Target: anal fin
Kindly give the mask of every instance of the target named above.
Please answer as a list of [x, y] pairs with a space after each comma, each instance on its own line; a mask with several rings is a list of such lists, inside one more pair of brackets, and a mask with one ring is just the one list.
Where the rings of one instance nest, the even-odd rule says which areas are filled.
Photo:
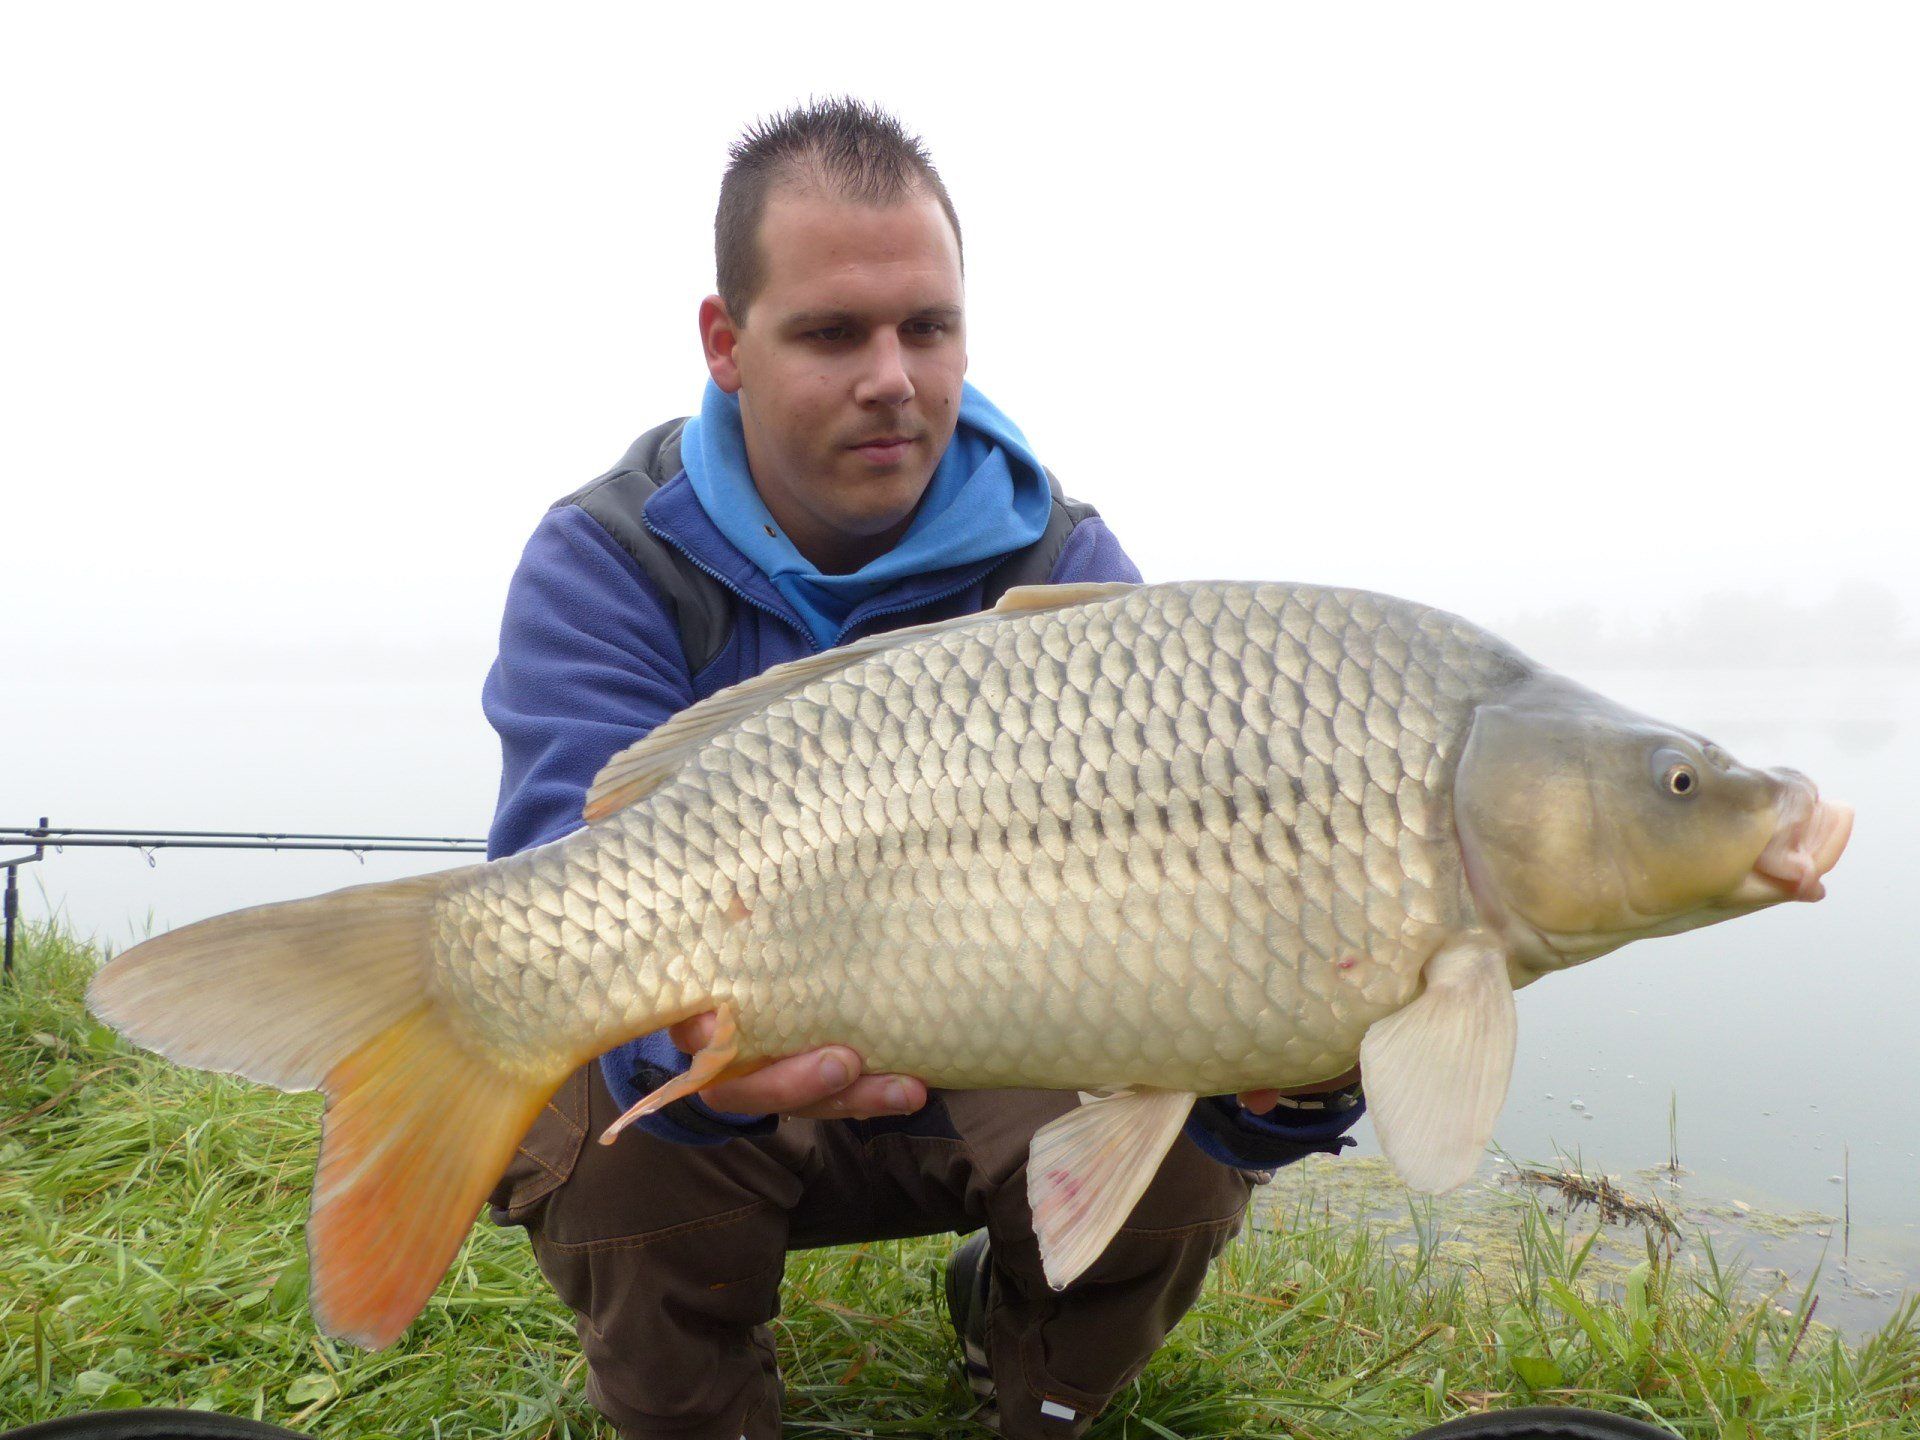
[[712, 1036], [704, 1047], [692, 1057], [688, 1070], [650, 1092], [611, 1123], [599, 1138], [601, 1144], [609, 1145], [632, 1123], [656, 1112], [677, 1100], [688, 1097], [732, 1072], [738, 1055], [738, 1034], [733, 1008], [724, 1002], [716, 1006], [716, 1025]]
[[1045, 1275], [1052, 1289], [1064, 1289], [1099, 1257], [1148, 1187], [1178, 1135], [1197, 1097], [1193, 1093], [1139, 1088], [1095, 1098], [1038, 1130], [1031, 1143], [1027, 1172], [1028, 1196]]

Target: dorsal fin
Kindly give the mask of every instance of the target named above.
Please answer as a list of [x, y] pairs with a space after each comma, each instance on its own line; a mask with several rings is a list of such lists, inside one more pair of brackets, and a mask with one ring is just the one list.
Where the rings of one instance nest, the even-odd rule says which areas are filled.
[[772, 668], [687, 707], [611, 758], [598, 773], [587, 793], [584, 817], [591, 824], [629, 806], [654, 791], [711, 738], [808, 683], [923, 636], [973, 627], [1037, 612], [1112, 598], [1136, 587], [1124, 582], [1014, 587], [990, 610], [877, 634]]
[[1045, 584], [1012, 587], [1005, 592], [991, 612], [1033, 612], [1064, 608], [1079, 604], [1115, 598], [1139, 587], [1131, 582], [1081, 582], [1068, 584]]

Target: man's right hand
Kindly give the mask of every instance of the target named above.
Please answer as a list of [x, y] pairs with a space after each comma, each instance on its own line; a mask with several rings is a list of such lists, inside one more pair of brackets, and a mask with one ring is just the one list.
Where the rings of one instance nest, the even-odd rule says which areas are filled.
[[[777, 1060], [748, 1075], [714, 1084], [700, 1092], [700, 1098], [715, 1110], [741, 1114], [773, 1114], [815, 1119], [863, 1119], [916, 1112], [927, 1103], [926, 1085], [915, 1077], [896, 1075], [864, 1075], [861, 1055], [847, 1046], [832, 1045]], [[710, 1011], [673, 1025], [668, 1032], [675, 1046], [690, 1055], [703, 1048], [712, 1035], [716, 1021]]]

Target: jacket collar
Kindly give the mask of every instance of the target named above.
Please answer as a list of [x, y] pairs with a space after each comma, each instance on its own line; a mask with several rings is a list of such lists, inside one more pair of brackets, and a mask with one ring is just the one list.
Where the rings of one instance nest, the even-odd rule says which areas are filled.
[[[647, 527], [664, 541], [676, 547], [735, 594], [800, 632], [811, 648], [816, 648], [802, 619], [766, 576], [724, 536], [701, 504], [683, 468], [649, 498], [642, 509]], [[913, 610], [953, 594], [981, 580], [1008, 557], [999, 555], [986, 561], [925, 572], [907, 578], [867, 598], [850, 613], [841, 641], [857, 637], [866, 622], [881, 616]]]

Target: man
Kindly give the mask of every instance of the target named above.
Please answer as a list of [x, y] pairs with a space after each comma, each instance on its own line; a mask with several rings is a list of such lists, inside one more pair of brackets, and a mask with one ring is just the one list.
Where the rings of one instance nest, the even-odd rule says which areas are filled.
[[[609, 757], [692, 702], [776, 664], [869, 633], [983, 609], [1013, 583], [1140, 579], [1096, 512], [1062, 497], [1014, 424], [967, 384], [961, 237], [953, 206], [924, 149], [889, 117], [853, 102], [801, 108], [752, 130], [735, 146], [715, 219], [718, 290], [698, 310], [709, 381], [699, 415], [645, 434], [615, 469], [551, 509], [533, 536], [513, 581], [484, 706], [503, 743], [503, 783], [489, 850], [495, 856], [547, 842], [577, 826], [586, 786]], [[1078, 1101], [1055, 1092], [929, 1092], [917, 1077], [863, 1074], [861, 1056], [841, 1045], [797, 1055], [668, 1107], [605, 1148], [587, 1139], [686, 1062], [712, 1030], [710, 1015], [625, 1045], [575, 1074], [537, 1120], [493, 1198], [496, 1220], [526, 1227], [542, 1270], [576, 1315], [594, 1403], [626, 1437], [775, 1437], [781, 1396], [769, 1331], [788, 1249], [896, 1236], [982, 1230], [949, 1261], [948, 1299], [983, 1415], [1011, 1436], [1075, 1435], [1140, 1368], [1196, 1297], [1208, 1264], [1238, 1228], [1255, 1173], [1316, 1150], [1336, 1151], [1359, 1110], [1357, 1091], [1334, 1084], [1276, 1106], [1277, 1094], [1205, 1100], [1126, 1226], [1083, 1280], [1057, 1295], [1044, 1284], [1026, 1207], [1023, 1164], [1031, 1133]]]

